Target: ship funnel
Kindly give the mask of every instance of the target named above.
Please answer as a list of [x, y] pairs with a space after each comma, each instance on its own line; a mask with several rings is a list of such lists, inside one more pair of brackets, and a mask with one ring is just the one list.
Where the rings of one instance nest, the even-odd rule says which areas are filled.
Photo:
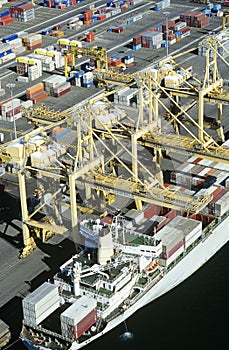
[[109, 228], [108, 227], [104, 227], [100, 230], [99, 234], [98, 247], [98, 263], [102, 265], [104, 265], [108, 262], [112, 260], [111, 259], [114, 254], [114, 249], [113, 244], [112, 235]]

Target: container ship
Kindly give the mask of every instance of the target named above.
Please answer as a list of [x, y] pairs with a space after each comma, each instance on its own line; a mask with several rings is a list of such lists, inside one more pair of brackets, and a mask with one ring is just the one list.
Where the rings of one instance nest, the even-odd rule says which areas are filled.
[[[194, 273], [228, 242], [228, 220], [229, 194], [227, 188], [228, 172], [219, 166], [218, 170], [215, 169], [215, 178], [208, 187], [197, 190], [188, 190], [194, 198], [207, 193], [211, 196], [211, 201], [197, 214], [188, 215], [173, 209], [166, 209], [153, 204], [149, 205], [142, 210], [131, 209], [110, 214], [102, 217], [86, 216], [79, 223], [78, 232], [80, 239], [79, 249], [76, 254], [62, 265], [52, 279], [45, 282], [23, 299], [23, 322], [20, 338], [28, 349], [49, 350], [53, 349], [72, 350], [81, 349], [113, 329], [132, 315], [139, 309], [171, 290]], [[187, 167], [200, 165], [207, 160], [192, 157], [182, 169], [183, 173]], [[181, 183], [179, 189], [184, 191], [184, 181], [187, 182], [187, 177], [180, 175], [178, 170], [177, 177]], [[193, 176], [188, 179], [193, 183], [203, 182], [200, 176]], [[172, 181], [175, 173], [170, 173]], [[175, 186], [171, 182], [169, 187]]]

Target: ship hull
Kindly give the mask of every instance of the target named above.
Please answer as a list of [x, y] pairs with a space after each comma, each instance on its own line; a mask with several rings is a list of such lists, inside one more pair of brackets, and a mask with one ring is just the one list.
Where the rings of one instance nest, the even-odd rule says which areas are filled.
[[[82, 348], [85, 346], [116, 327], [132, 315], [139, 309], [166, 293], [178, 285], [194, 273], [222, 248], [228, 241], [229, 236], [227, 227], [229, 224], [229, 216], [213, 230], [211, 235], [199, 244], [190, 252], [174, 267], [155, 285], [148, 291], [135, 303], [120, 315], [109, 322], [103, 330], [89, 339], [79, 344], [75, 342], [72, 345], [70, 349], [75, 350]], [[48, 349], [40, 345], [36, 345], [26, 339], [21, 339], [29, 350], [35, 349], [44, 350]]]

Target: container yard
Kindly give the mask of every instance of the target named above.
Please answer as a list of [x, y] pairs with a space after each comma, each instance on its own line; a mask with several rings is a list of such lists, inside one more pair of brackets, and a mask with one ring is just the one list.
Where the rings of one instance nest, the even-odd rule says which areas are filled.
[[[227, 2], [216, 3], [169, 1], [116, 1], [104, 2], [49, 0], [17, 3], [1, 0], [0, 6], [0, 209], [2, 278], [9, 287], [9, 293], [1, 291], [1, 309], [5, 310], [12, 300], [20, 295], [17, 306], [21, 310], [17, 322], [18, 327], [12, 329], [12, 341], [32, 342], [38, 346], [42, 343], [45, 349], [73, 349], [80, 348], [110, 329], [115, 327], [138, 308], [169, 290], [170, 272], [179, 283], [187, 277], [178, 270], [183, 268], [192, 273], [228, 241], [226, 233], [215, 239], [228, 220], [229, 199], [228, 192], [229, 181], [228, 116], [229, 91], [228, 62], [229, 22]], [[76, 254], [81, 247], [86, 247], [89, 278], [84, 277], [80, 255], [72, 260], [72, 285], [66, 275], [62, 282], [53, 276], [59, 266]], [[51, 255], [56, 267], [47, 270], [45, 250], [52, 243], [56, 250], [68, 238], [71, 249], [62, 255]], [[50, 330], [56, 334], [48, 337], [45, 333], [58, 317], [58, 325]], [[6, 314], [4, 321], [12, 328], [12, 321]], [[203, 250], [204, 244], [208, 245], [209, 257]], [[118, 252], [124, 265], [119, 269]], [[118, 265], [110, 269], [113, 260]], [[98, 249], [96, 262], [94, 249]], [[124, 316], [120, 316], [120, 309], [124, 310]], [[12, 236], [14, 243], [8, 246]], [[19, 335], [22, 322], [24, 328]], [[129, 265], [130, 256], [134, 257]]]

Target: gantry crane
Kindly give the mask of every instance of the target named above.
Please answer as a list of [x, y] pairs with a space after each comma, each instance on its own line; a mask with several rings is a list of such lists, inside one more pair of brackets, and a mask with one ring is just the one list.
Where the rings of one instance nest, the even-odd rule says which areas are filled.
[[[65, 76], [68, 77], [69, 75], [69, 71], [75, 67], [75, 58], [80, 55], [81, 56], [85, 56], [96, 59], [96, 68], [98, 72], [101, 70], [108, 70], [108, 64], [106, 48], [98, 47], [99, 46], [94, 46], [90, 48], [76, 47], [71, 46], [71, 47], [67, 49], [63, 49], [64, 54]], [[69, 65], [68, 63], [70, 63], [70, 67]]]
[[[79, 188], [83, 188], [85, 200], [93, 201], [93, 197], [97, 195], [102, 198], [100, 211], [104, 211], [103, 199], [111, 203], [117, 195], [129, 198], [135, 201], [137, 209], [141, 210], [143, 202], [152, 203], [174, 209], [185, 211], [187, 215], [200, 212], [212, 198], [210, 195], [194, 199], [186, 195], [165, 188], [160, 168], [154, 173], [139, 160], [138, 145], [154, 148], [159, 164], [162, 149], [167, 151], [188, 152], [229, 164], [229, 149], [218, 145], [214, 140], [207, 135], [203, 128], [203, 101], [222, 99], [222, 82], [216, 70], [210, 78], [210, 68], [216, 66], [209, 63], [203, 84], [199, 84], [201, 92], [184, 79], [189, 89], [169, 88], [162, 86], [162, 79], [173, 70], [174, 61], [172, 57], [170, 63], [164, 70], [166, 62], [161, 61], [156, 73], [153, 66], [127, 77], [113, 76], [109, 78], [113, 85], [116, 78], [120, 83], [117, 88], [113, 88], [113, 93], [119, 89], [122, 85], [138, 87], [140, 104], [138, 117], [131, 127], [125, 125], [118, 119], [110, 126], [97, 117], [94, 106], [96, 100], [104, 100], [111, 91], [99, 94], [84, 104], [74, 106], [68, 110], [61, 112], [50, 111], [43, 105], [27, 112], [28, 117], [39, 127], [11, 142], [0, 146], [1, 157], [4, 163], [16, 163], [19, 169], [18, 177], [21, 205], [24, 249], [22, 254], [24, 258], [35, 246], [34, 237], [41, 237], [44, 241], [51, 235], [57, 233], [61, 234], [69, 230], [75, 231], [78, 221], [78, 208], [84, 206], [77, 203], [77, 195]], [[198, 121], [193, 121], [199, 131], [195, 136], [164, 103], [159, 99], [162, 92], [176, 105], [180, 112], [188, 116], [188, 107], [179, 106], [178, 100], [174, 96], [191, 96], [196, 100], [199, 107]], [[189, 136], [163, 133], [159, 124], [159, 107], [160, 103], [169, 114], [189, 132]], [[51, 131], [58, 126], [69, 128], [72, 133], [74, 149], [68, 145], [56, 143], [50, 136]], [[34, 194], [37, 198], [39, 203], [29, 213], [28, 206], [27, 183], [31, 177], [35, 177]], [[35, 153], [44, 150], [46, 154], [55, 154], [49, 164], [38, 165], [30, 161]], [[120, 156], [125, 152], [131, 160], [131, 167], [127, 166]], [[125, 177], [118, 174], [115, 169], [114, 163], [125, 170]], [[70, 208], [70, 220], [65, 219], [63, 215], [64, 208]], [[113, 151], [109, 144], [109, 139], [113, 143], [118, 145], [118, 151]], [[140, 179], [138, 173], [140, 167], [146, 176], [144, 180]], [[106, 70], [100, 79], [108, 80], [108, 76]], [[35, 218], [37, 213], [43, 213], [42, 219]], [[147, 121], [144, 112], [145, 106], [148, 110]], [[144, 91], [148, 91], [148, 97], [144, 99]], [[83, 53], [73, 49], [72, 54]], [[20, 153], [18, 153], [18, 141], [20, 141]], [[130, 147], [126, 147], [125, 141], [129, 143]], [[40, 127], [39, 122], [45, 126]], [[106, 58], [101, 61], [106, 63]], [[228, 98], [224, 94], [223, 99]]]

